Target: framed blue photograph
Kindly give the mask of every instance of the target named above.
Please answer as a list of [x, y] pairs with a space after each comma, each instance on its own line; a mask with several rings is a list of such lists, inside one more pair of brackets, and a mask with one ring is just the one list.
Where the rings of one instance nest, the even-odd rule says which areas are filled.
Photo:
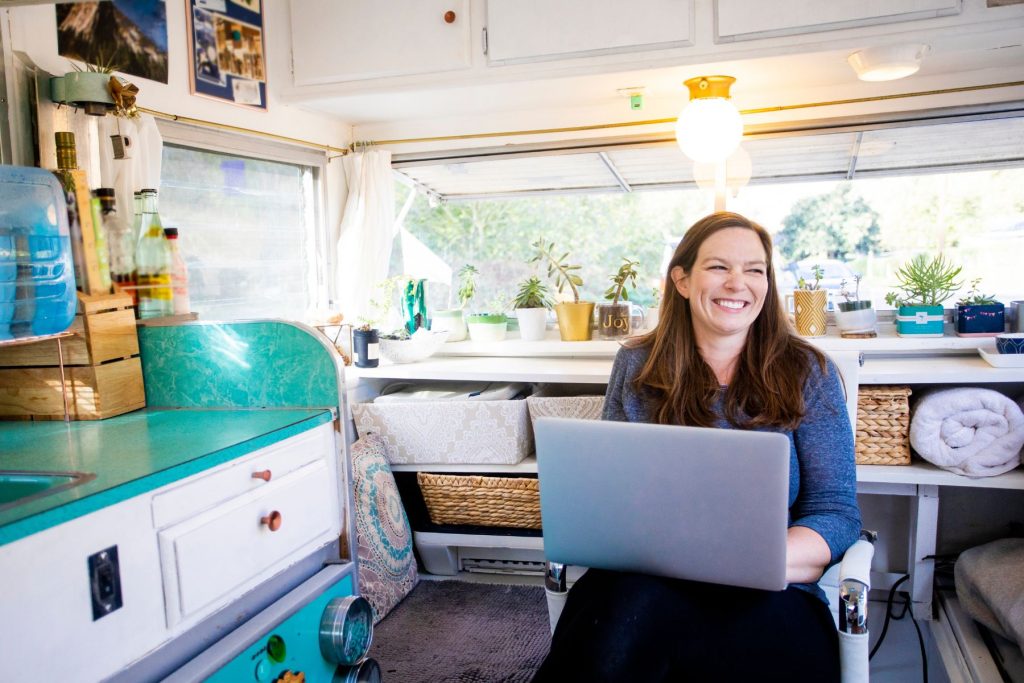
[[167, 22], [165, 0], [113, 0], [106, 2], [85, 2], [57, 4], [56, 10], [58, 54], [93, 65], [102, 71], [115, 71], [163, 83], [168, 83]]
[[266, 68], [263, 16], [260, 0], [186, 0], [189, 26], [189, 49], [191, 57], [190, 88], [192, 93], [265, 111], [267, 107]]

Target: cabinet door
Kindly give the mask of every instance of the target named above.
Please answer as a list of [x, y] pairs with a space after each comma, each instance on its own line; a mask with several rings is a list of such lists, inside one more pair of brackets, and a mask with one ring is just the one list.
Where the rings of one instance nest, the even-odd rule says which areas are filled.
[[291, 0], [292, 48], [295, 86], [299, 86], [448, 71], [471, 67], [471, 54], [469, 0], [302, 0]]
[[685, 47], [693, 44], [693, 0], [636, 0], [627, 4], [616, 0], [487, 0], [488, 59], [491, 64], [557, 59], [672, 47]]

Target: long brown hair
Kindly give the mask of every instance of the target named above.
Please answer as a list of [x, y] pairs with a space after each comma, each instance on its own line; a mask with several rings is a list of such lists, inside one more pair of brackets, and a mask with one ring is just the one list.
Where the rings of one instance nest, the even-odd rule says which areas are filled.
[[694, 267], [700, 247], [713, 234], [726, 228], [742, 228], [754, 231], [766, 252], [768, 287], [762, 310], [751, 326], [732, 381], [725, 392], [723, 417], [732, 425], [744, 428], [770, 426], [792, 429], [797, 426], [805, 413], [802, 390], [811, 368], [810, 359], [815, 358], [824, 372], [826, 367], [824, 355], [791, 332], [776, 286], [770, 235], [762, 226], [736, 213], [716, 212], [697, 221], [686, 233], [675, 251], [666, 271], [665, 291], [657, 325], [653, 331], [633, 341], [630, 345], [650, 348], [647, 359], [635, 381], [636, 388], [651, 402], [653, 420], [658, 423], [713, 427], [716, 419], [712, 407], [721, 389], [715, 374], [698, 352], [689, 300], [681, 295], [672, 284], [671, 271], [679, 265], [688, 276]]

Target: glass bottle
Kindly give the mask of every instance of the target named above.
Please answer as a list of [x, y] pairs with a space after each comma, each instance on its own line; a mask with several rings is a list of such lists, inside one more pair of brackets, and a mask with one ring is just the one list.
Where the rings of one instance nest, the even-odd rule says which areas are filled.
[[134, 306], [138, 306], [136, 284], [135, 252], [137, 243], [132, 226], [121, 217], [116, 207], [115, 190], [111, 188], [98, 188], [94, 194], [99, 198], [101, 207], [101, 219], [108, 241], [111, 278], [118, 287], [131, 294]]
[[173, 299], [173, 314], [178, 315], [184, 315], [190, 313], [190, 302], [188, 290], [188, 274], [186, 265], [180, 251], [179, 236], [178, 228], [168, 226], [163, 230], [171, 252], [171, 284]]
[[171, 272], [171, 255], [163, 230], [157, 208], [157, 190], [145, 188], [142, 192], [143, 206], [140, 236], [135, 255], [139, 298], [138, 313], [140, 318], [148, 318], [173, 315], [173, 304], [170, 278]]
[[112, 281], [109, 258], [109, 248], [106, 230], [102, 220], [102, 207], [98, 195], [93, 191], [90, 203], [91, 215], [94, 232], [94, 248], [96, 252], [98, 268], [100, 276], [100, 287], [105, 293], [110, 291]]
[[55, 132], [56, 154], [58, 170], [53, 172], [61, 183], [64, 190], [67, 207], [76, 287], [80, 290], [85, 290], [85, 262], [83, 254], [84, 247], [83, 236], [78, 214], [75, 185], [75, 181], [70, 171], [77, 169], [77, 156], [75, 146], [75, 138], [73, 132]]
[[143, 201], [142, 191], [135, 191], [133, 197], [133, 213], [131, 222], [134, 242], [137, 245], [141, 235], [141, 228]]

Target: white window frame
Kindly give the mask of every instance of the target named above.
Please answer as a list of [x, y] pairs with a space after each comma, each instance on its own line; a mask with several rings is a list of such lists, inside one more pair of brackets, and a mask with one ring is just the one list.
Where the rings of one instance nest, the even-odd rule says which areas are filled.
[[333, 250], [330, 246], [326, 218], [326, 178], [327, 154], [321, 150], [232, 131], [221, 130], [162, 119], [155, 119], [164, 143], [183, 147], [241, 157], [310, 167], [313, 171], [313, 190], [314, 232], [313, 239], [309, 240], [306, 257], [310, 265], [313, 279], [313, 299], [310, 305], [315, 309], [325, 309], [329, 301], [328, 277], [334, 266]]

